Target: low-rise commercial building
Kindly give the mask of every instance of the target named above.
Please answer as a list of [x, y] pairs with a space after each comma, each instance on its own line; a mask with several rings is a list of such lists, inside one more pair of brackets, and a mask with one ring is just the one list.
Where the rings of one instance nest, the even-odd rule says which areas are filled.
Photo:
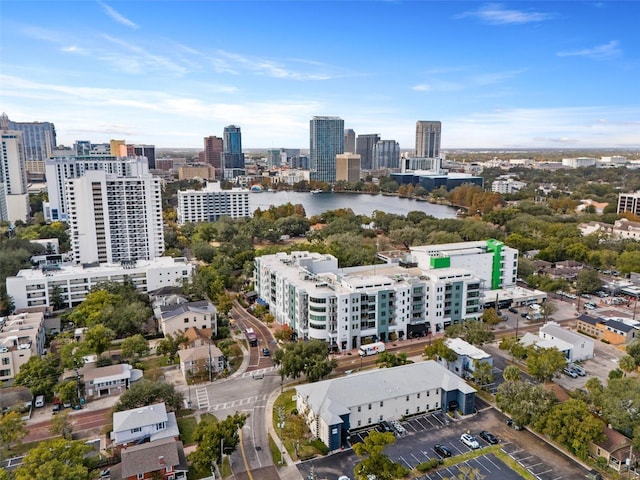
[[594, 338], [604, 341], [613, 345], [626, 345], [640, 338], [640, 322], [629, 319], [621, 318], [604, 318], [594, 317], [586, 314], [582, 314], [577, 318], [576, 325], [576, 330]]
[[328, 446], [331, 451], [336, 450], [345, 445], [349, 437], [350, 431], [374, 425], [384, 420], [396, 420], [404, 417], [431, 411], [457, 410], [464, 414], [471, 414], [474, 409], [475, 390], [457, 376], [433, 360], [391, 368], [380, 369], [353, 374], [344, 377], [298, 386], [296, 388], [296, 399], [298, 412], [302, 415], [313, 434]]
[[594, 341], [590, 338], [584, 335], [562, 328], [557, 322], [548, 322], [540, 327], [538, 335], [526, 333], [520, 341], [525, 346], [534, 345], [539, 348], [556, 348], [566, 356], [568, 362], [576, 362], [591, 359], [594, 355]]
[[456, 353], [457, 357], [456, 361], [450, 362], [442, 358], [438, 360], [441, 365], [457, 375], [464, 378], [473, 378], [475, 370], [480, 363], [486, 363], [493, 366], [493, 359], [491, 355], [460, 338], [449, 338], [445, 340], [446, 346]]

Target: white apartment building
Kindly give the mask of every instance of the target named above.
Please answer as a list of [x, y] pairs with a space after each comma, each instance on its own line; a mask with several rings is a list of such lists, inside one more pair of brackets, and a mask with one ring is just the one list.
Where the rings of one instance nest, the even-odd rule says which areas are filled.
[[8, 277], [6, 281], [7, 293], [13, 298], [16, 310], [38, 307], [52, 306], [51, 296], [57, 294], [61, 295], [64, 305], [69, 308], [79, 305], [96, 285], [107, 281], [118, 282], [131, 281], [142, 294], [168, 286], [178, 286], [191, 278], [194, 268], [185, 258], [161, 257], [146, 261], [126, 262], [122, 264], [78, 265], [57, 265], [39, 269], [20, 270], [16, 276]]
[[640, 191], [635, 191], [637, 192], [620, 193], [618, 199], [617, 213], [630, 212], [640, 216]]
[[565, 167], [573, 168], [573, 169], [577, 168], [595, 166], [597, 162], [597, 158], [583, 157], [579, 157], [575, 158], [562, 158], [562, 166]]
[[249, 204], [249, 191], [242, 189], [222, 190], [219, 182], [207, 183], [206, 187], [202, 190], [195, 190], [191, 189], [183, 191], [178, 191], [178, 197], [177, 220], [180, 225], [188, 223], [217, 221], [220, 217], [227, 216], [233, 218], [239, 218], [250, 217], [252, 213]]
[[30, 215], [27, 180], [26, 163], [22, 135], [19, 131], [1, 130], [0, 135], [0, 221], [14, 222], [18, 220], [27, 221]]
[[510, 194], [518, 192], [528, 185], [524, 182], [518, 181], [513, 179], [509, 179], [505, 180], [496, 180], [492, 183], [491, 187], [491, 191], [502, 194]]
[[59, 156], [55, 156], [45, 161], [45, 168], [47, 183], [48, 202], [43, 202], [44, 217], [47, 222], [58, 221], [67, 221], [68, 209], [65, 194], [68, 180], [81, 177], [88, 171], [101, 171], [121, 177], [135, 177], [144, 176], [149, 173], [147, 157], [120, 157], [108, 155], [99, 156], [93, 155], [86, 155], [70, 156], [66, 154]]
[[67, 180], [65, 193], [68, 204], [68, 221], [71, 232], [71, 248], [75, 263], [115, 263], [124, 261], [149, 260], [162, 256], [164, 249], [164, 239], [161, 192], [161, 180], [149, 174], [136, 177], [120, 177], [100, 170], [87, 172], [81, 177]]
[[0, 317], [0, 382], [13, 379], [23, 365], [28, 361], [31, 356], [44, 354], [46, 335], [44, 324], [44, 315], [41, 311], [36, 313], [23, 313], [6, 317]]

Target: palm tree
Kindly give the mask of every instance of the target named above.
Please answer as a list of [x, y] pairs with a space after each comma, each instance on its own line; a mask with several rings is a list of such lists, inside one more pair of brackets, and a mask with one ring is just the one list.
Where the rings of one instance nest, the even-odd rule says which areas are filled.
[[503, 376], [504, 380], [508, 382], [512, 382], [519, 381], [521, 378], [521, 374], [520, 370], [516, 367], [512, 365], [510, 365], [505, 368], [503, 372]]

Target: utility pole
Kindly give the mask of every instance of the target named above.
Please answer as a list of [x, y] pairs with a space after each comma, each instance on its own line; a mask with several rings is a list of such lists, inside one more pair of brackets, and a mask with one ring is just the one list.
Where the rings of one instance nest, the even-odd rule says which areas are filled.
[[283, 429], [285, 425], [284, 407], [280, 406], [278, 409], [278, 426], [280, 430], [280, 447], [279, 445], [281, 455], [280, 464], [284, 464], [284, 448], [283, 433]]

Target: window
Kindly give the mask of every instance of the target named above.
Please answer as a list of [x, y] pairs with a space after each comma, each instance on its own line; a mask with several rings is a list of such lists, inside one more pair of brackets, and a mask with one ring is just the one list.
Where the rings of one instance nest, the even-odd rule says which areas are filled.
[[372, 423], [371, 418], [370, 416], [368, 419], [368, 424], [371, 424]]
[[141, 432], [141, 427], [138, 427], [131, 429], [130, 432], [133, 433]]
[[417, 398], [419, 399], [421, 395], [419, 391], [417, 394]]
[[383, 407], [384, 406], [384, 402], [382, 401], [380, 401], [380, 407]]
[[406, 397], [406, 401], [409, 401], [410, 398], [408, 394]]
[[368, 409], [371, 410], [372, 408], [372, 404], [368, 404]]
[[138, 473], [137, 475], [137, 479], [140, 480], [144, 479], [144, 473]]
[[357, 426], [360, 427], [361, 425], [361, 420], [358, 420], [357, 422]]
[[10, 357], [3, 357], [2, 360], [2, 365], [9, 365], [10, 363]]
[[357, 409], [358, 412], [361, 412], [361, 406], [358, 406]]

